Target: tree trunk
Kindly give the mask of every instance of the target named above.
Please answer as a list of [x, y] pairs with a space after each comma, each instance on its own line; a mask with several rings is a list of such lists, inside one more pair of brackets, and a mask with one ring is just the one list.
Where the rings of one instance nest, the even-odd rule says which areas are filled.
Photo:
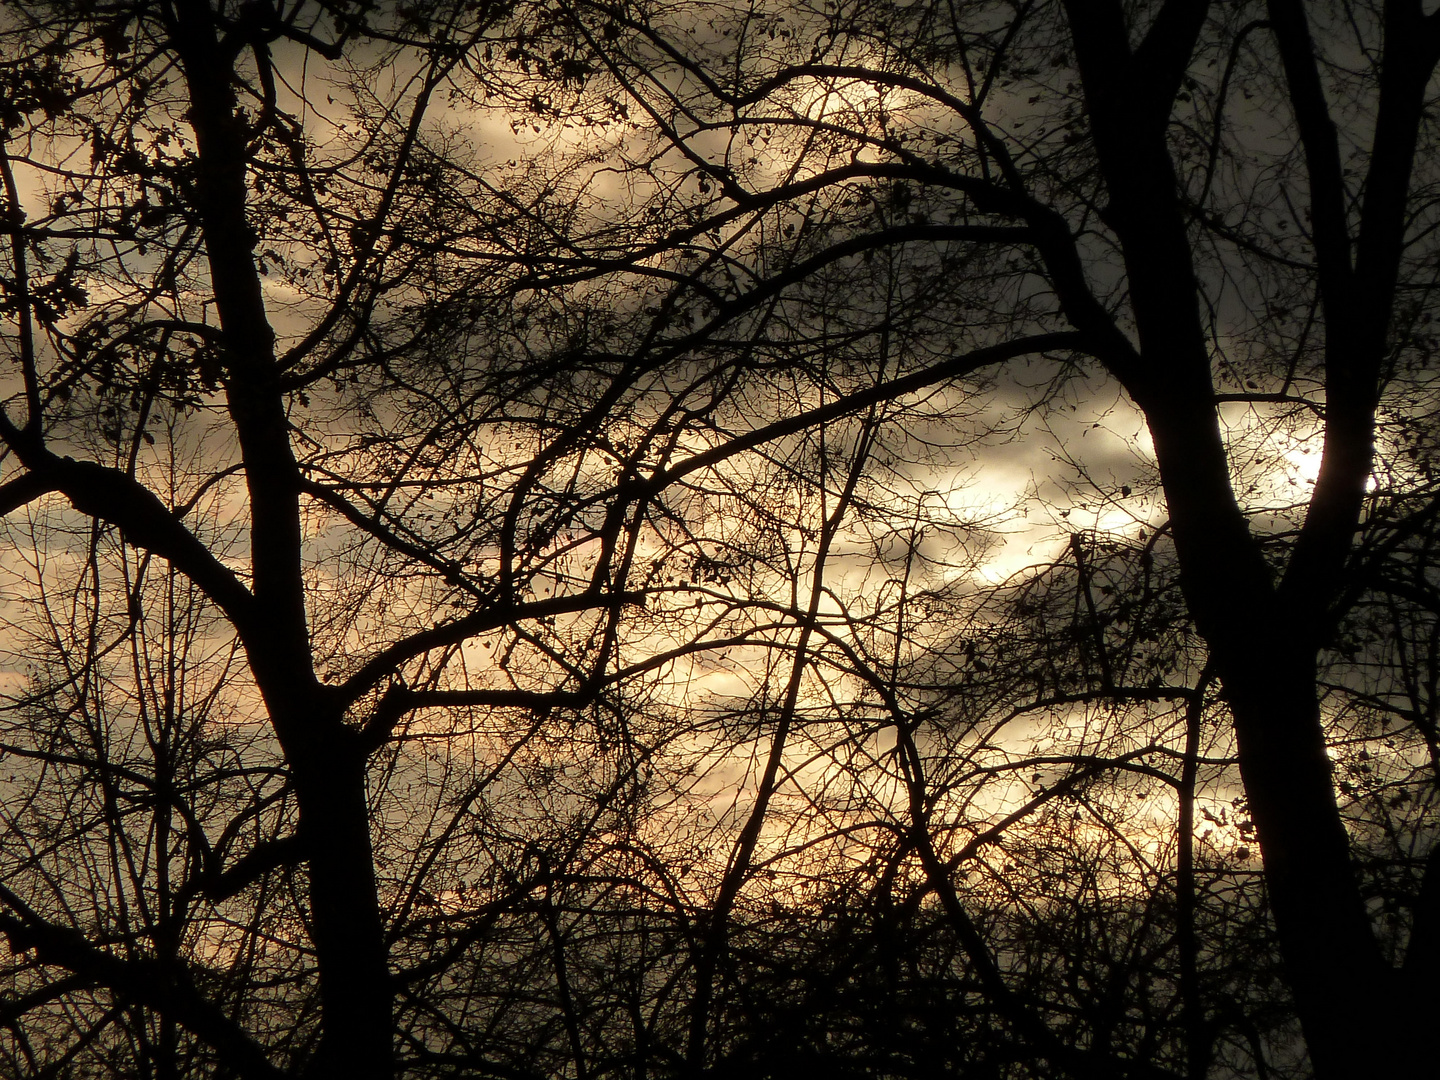
[[232, 91], [237, 46], [221, 40], [207, 2], [177, 3], [173, 32], [189, 89], [198, 160], [196, 194], [224, 346], [222, 361], [228, 409], [238, 435], [249, 495], [254, 623], [238, 627], [256, 681], [290, 768], [299, 807], [299, 830], [310, 868], [310, 925], [315, 951], [321, 1002], [321, 1042], [306, 1075], [347, 1080], [388, 1080], [393, 1074], [392, 1000], [369, 830], [365, 754], [314, 674], [308, 633], [299, 500], [300, 474], [292, 449], [274, 342], [254, 254], [255, 236], [246, 211], [248, 132]]
[[322, 1037], [320, 1046], [306, 1073], [306, 1077], [386, 1080], [393, 1075], [392, 997], [389, 983], [383, 919], [378, 904], [370, 837], [365, 764], [356, 739], [339, 729], [312, 752], [291, 755], [300, 810], [301, 837], [307, 851], [310, 873], [311, 931], [320, 978]]
[[[1209, 394], [1178, 396], [1163, 392], [1143, 399], [1169, 508], [1186, 604], [1209, 648], [1234, 721], [1242, 779], [1263, 859], [1270, 906], [1288, 976], [1317, 1075], [1341, 1080], [1361, 1075], [1403, 1075], [1400, 1067], [1418, 1059], [1413, 1030], [1390, 1023], [1402, 1007], [1394, 974], [1384, 964], [1363, 903], [1334, 789], [1317, 694], [1316, 645], [1313, 627], [1299, 623], [1279, 597], [1262, 554], [1234, 498], [1223, 443]], [[1172, 356], [1185, 355], [1178, 342]]]
[[[1165, 492], [1187, 606], [1209, 648], [1234, 720], [1241, 775], [1260, 845], [1271, 914], [1316, 1075], [1333, 1080], [1418, 1074], [1424, 1058], [1419, 1025], [1407, 1023], [1413, 1006], [1383, 959], [1366, 912], [1333, 785], [1317, 691], [1318, 632], [1349, 549], [1371, 464], [1375, 381], [1391, 300], [1350, 289], [1349, 245], [1338, 156], [1328, 161], [1325, 139], [1333, 137], [1298, 5], [1284, 0], [1272, 5], [1292, 81], [1291, 92], [1309, 158], [1320, 287], [1325, 296], [1326, 366], [1330, 412], [1321, 478], [1283, 589], [1276, 582], [1233, 491], [1229, 459], [1215, 408], [1209, 351], [1181, 192], [1165, 138], [1171, 103], [1187, 66], [1208, 5], [1174, 0], [1135, 47], [1119, 4], [1070, 4], [1070, 20], [1110, 206], [1105, 215], [1123, 250], [1139, 349], [1110, 366], [1146, 415]], [[1378, 141], [1371, 182], [1387, 191], [1395, 208], [1366, 206], [1360, 250], [1370, 252], [1367, 277], [1394, 282], [1401, 252], [1402, 210], [1410, 170], [1406, 149]], [[1420, 108], [1425, 79], [1397, 79], [1382, 75], [1382, 131], [1414, 152], [1414, 116], [1397, 123], [1393, 115]]]

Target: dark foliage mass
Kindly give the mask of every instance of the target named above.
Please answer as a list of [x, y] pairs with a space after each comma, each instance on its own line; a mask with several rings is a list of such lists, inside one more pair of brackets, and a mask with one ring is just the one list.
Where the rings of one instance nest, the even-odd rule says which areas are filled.
[[30, 1078], [939, 1078], [1401, 1077], [1426, 1075], [1439, 947], [1440, 543], [1435, 312], [1440, 198], [1434, 91], [1440, 18], [1418, 0], [966, 0], [375, 2], [371, 0], [12, 0], [0, 17], [0, 1076]]

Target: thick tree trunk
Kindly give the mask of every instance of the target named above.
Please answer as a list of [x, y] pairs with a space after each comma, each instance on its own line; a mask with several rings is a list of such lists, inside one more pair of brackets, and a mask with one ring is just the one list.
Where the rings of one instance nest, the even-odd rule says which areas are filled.
[[1243, 782], [1264, 863], [1270, 906], [1296, 1005], [1318, 1075], [1337, 1078], [1359, 1076], [1392, 1056], [1395, 1067], [1412, 1058], [1406, 1031], [1392, 1029], [1386, 1039], [1376, 1039], [1377, 1023], [1402, 1004], [1391, 997], [1392, 974], [1383, 964], [1361, 897], [1334, 791], [1318, 702], [1313, 634], [1285, 614], [1260, 551], [1230, 491], [1223, 445], [1212, 407], [1203, 398], [1188, 405], [1175, 400], [1149, 402], [1148, 417], [1167, 498], [1188, 607], [1208, 645], [1233, 718]]
[[388, 1080], [393, 1074], [392, 1000], [370, 836], [364, 752], [314, 674], [308, 633], [299, 500], [300, 475], [292, 450], [271, 327], [254, 256], [255, 236], [246, 209], [248, 141], [250, 137], [236, 103], [232, 82], [239, 44], [222, 43], [208, 3], [194, 0], [177, 4], [173, 32], [185, 72], [198, 153], [196, 194], [224, 346], [222, 361], [228, 408], [239, 440], [249, 495], [255, 625], [240, 629], [250, 665], [289, 765], [300, 811], [299, 829], [310, 869], [310, 927], [315, 950], [321, 1002], [321, 1043], [307, 1075], [348, 1080]]
[[1313, 1063], [1319, 1076], [1408, 1075], [1400, 1066], [1410, 1057], [1406, 1042], [1415, 1032], [1392, 1024], [1401, 1002], [1393, 998], [1394, 974], [1383, 962], [1371, 930], [1350, 858], [1348, 838], [1337, 811], [1315, 688], [1314, 662], [1286, 647], [1289, 635], [1279, 632], [1277, 648], [1232, 659], [1223, 678], [1237, 737], [1241, 774], [1264, 860], [1266, 885], [1283, 958]]
[[389, 984], [383, 920], [379, 909], [370, 836], [364, 759], [355, 740], [331, 737], [322, 753], [295, 762], [295, 780], [300, 810], [300, 827], [310, 866], [311, 933], [320, 975], [322, 1042], [306, 1073], [307, 1077], [382, 1079], [393, 1075], [392, 997]]
[[[1101, 167], [1111, 200], [1106, 219], [1122, 243], [1139, 348], [1110, 365], [1147, 416], [1166, 497], [1187, 605], [1210, 651], [1233, 717], [1242, 779], [1261, 848], [1271, 913], [1315, 1072], [1328, 1080], [1420, 1074], [1427, 1055], [1410, 996], [1382, 957], [1368, 918], [1335, 794], [1317, 694], [1318, 632], [1349, 549], [1371, 466], [1374, 398], [1390, 309], [1390, 292], [1354, 288], [1339, 159], [1299, 4], [1286, 0], [1271, 4], [1309, 161], [1321, 290], [1325, 297], [1327, 387], [1331, 397], [1324, 459], [1312, 506], [1283, 585], [1277, 584], [1237, 502], [1216, 410], [1206, 330], [1200, 316], [1187, 224], [1165, 136], [1169, 110], [1208, 7], [1201, 1], [1174, 0], [1134, 47], [1121, 5], [1070, 3], [1070, 18]], [[1415, 126], [1428, 75], [1395, 75], [1408, 65], [1390, 63], [1382, 70], [1382, 115], [1369, 182], [1386, 196], [1364, 210], [1360, 248], [1368, 280], [1395, 281]]]
[[[1342, 1080], [1363, 1075], [1403, 1075], [1422, 1060], [1419, 1029], [1394, 1021], [1411, 1007], [1394, 972], [1384, 963], [1363, 902], [1335, 792], [1317, 695], [1316, 636], [1311, 620], [1296, 616], [1314, 609], [1285, 604], [1232, 493], [1223, 442], [1209, 394], [1174, 395], [1163, 391], [1143, 399], [1170, 513], [1187, 605], [1209, 647], [1233, 720], [1242, 779], [1264, 864], [1269, 903], [1289, 981], [1317, 1076]], [[1179, 341], [1171, 355], [1185, 355]]]

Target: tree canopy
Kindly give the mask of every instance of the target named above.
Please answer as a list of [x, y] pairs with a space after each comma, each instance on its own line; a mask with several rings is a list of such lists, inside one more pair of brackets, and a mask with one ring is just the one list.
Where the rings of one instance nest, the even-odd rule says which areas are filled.
[[1, 248], [0, 577], [0, 1073], [21, 1077], [761, 1077], [813, 1070], [854, 1077], [1139, 1077], [1420, 1075], [1429, 1063], [1426, 1001], [1440, 965], [1437, 475], [1435, 71], [1440, 19], [1417, 0], [984, 2], [375, 3], [368, 0], [18, 0], [0, 13]]

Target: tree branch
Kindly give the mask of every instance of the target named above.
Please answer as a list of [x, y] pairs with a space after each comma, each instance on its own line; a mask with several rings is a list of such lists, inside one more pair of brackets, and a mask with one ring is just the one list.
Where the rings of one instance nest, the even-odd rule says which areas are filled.
[[182, 1025], [209, 1045], [246, 1080], [283, 1080], [286, 1074], [271, 1064], [263, 1047], [199, 993], [183, 970], [156, 960], [122, 960], [94, 946], [79, 931], [54, 925], [40, 917], [12, 892], [0, 884], [0, 900], [20, 915], [0, 913], [0, 930], [15, 951], [35, 950], [42, 963], [59, 967], [112, 990], [119, 998], [153, 1009]]

